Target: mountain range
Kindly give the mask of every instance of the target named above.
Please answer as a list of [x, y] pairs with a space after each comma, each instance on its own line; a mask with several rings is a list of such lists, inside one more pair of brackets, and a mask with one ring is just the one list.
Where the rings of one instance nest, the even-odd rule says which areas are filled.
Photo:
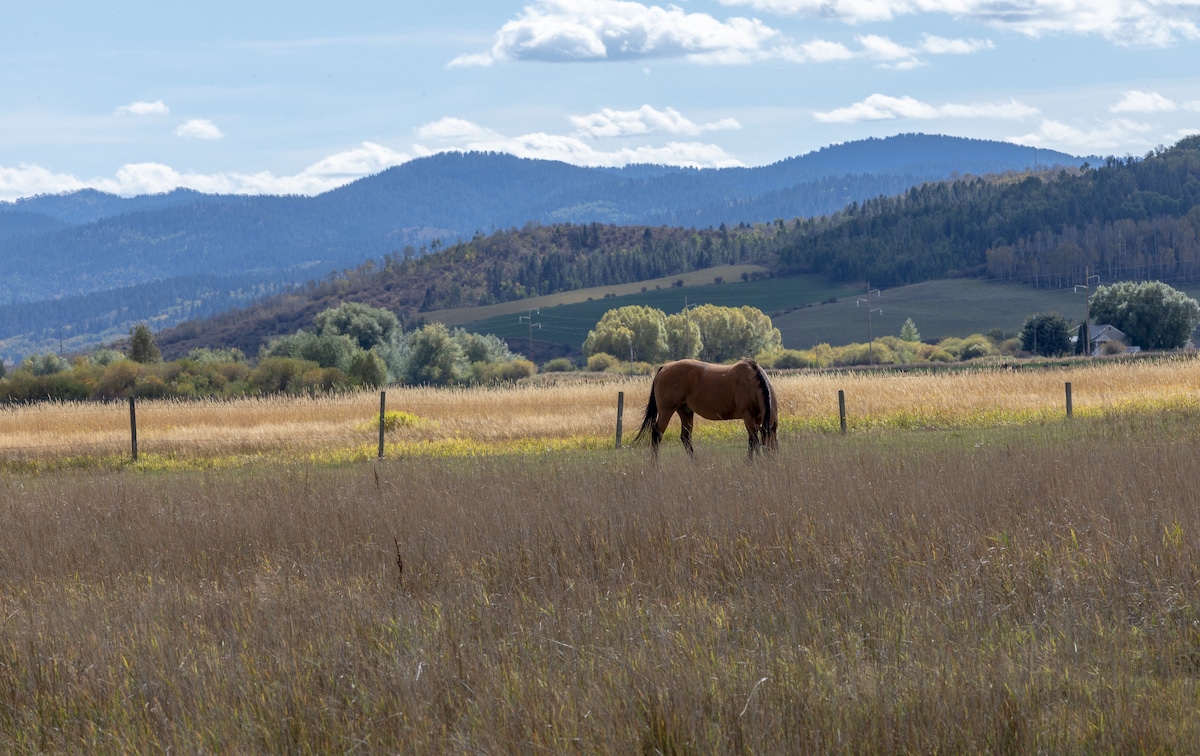
[[618, 168], [589, 168], [495, 153], [444, 153], [414, 160], [315, 197], [207, 195], [188, 190], [125, 198], [90, 190], [0, 202], [0, 355], [11, 361], [25, 353], [52, 348], [79, 349], [126, 333], [134, 322], [148, 321], [157, 329], [243, 305], [275, 292], [386, 256], [418, 256], [464, 239], [530, 224], [603, 224], [704, 228], [824, 215], [877, 196], [896, 196], [915, 186], [957, 177], [1083, 165], [1085, 158], [999, 142], [914, 134], [844, 143], [762, 167], [701, 170], [643, 164]]

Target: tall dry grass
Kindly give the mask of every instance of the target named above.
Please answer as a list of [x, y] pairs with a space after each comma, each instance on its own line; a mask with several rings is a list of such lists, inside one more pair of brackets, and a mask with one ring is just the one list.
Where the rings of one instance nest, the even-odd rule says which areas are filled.
[[640, 452], [403, 459], [340, 468], [304, 463], [168, 475], [99, 470], [0, 478], [0, 749], [5, 751], [588, 752], [1187, 752], [1200, 742], [1200, 657], [1197, 414], [1185, 410], [996, 429], [796, 436], [766, 463], [747, 465], [736, 450], [702, 446], [693, 464], [672, 446], [656, 467]]
[[[845, 392], [850, 430], [968, 428], [1056, 421], [1065, 415], [1065, 383], [1072, 383], [1074, 413], [1083, 417], [1196, 409], [1200, 392], [1200, 360], [1184, 358], [1143, 362], [1113, 361], [1042, 370], [985, 369], [951, 373], [895, 373], [849, 372], [780, 375], [774, 379], [780, 403], [783, 435], [835, 431], [838, 427], [838, 391]], [[478, 389], [388, 388], [387, 409], [407, 413], [414, 420], [388, 433], [389, 455], [468, 455], [527, 451], [538, 441], [565, 441], [570, 448], [599, 448], [613, 444], [618, 391], [625, 392], [625, 433], [635, 429], [651, 385], [648, 376], [622, 380]], [[367, 392], [317, 398], [279, 397], [208, 402], [144, 401], [137, 405], [139, 448], [142, 454], [180, 457], [271, 456], [284, 459], [306, 454], [353, 461], [375, 455], [379, 394]], [[111, 458], [127, 455], [131, 446], [127, 404], [53, 403], [0, 409], [0, 461]], [[745, 435], [736, 423], [714, 424], [699, 419], [697, 435], [701, 442]]]

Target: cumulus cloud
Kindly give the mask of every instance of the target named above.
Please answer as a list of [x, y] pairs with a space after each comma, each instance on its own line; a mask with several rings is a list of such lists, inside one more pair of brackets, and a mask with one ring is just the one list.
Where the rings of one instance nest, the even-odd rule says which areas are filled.
[[1091, 127], [1075, 126], [1055, 120], [1044, 120], [1037, 131], [1008, 138], [1013, 142], [1041, 147], [1047, 147], [1082, 154], [1098, 154], [1121, 149], [1129, 150], [1132, 145], [1150, 146], [1147, 136], [1153, 128], [1145, 124], [1125, 119], [1118, 119], [1112, 122], [1097, 124]]
[[504, 24], [497, 33], [491, 51], [461, 55], [450, 62], [452, 66], [490, 65], [494, 63], [515, 60], [560, 62], [686, 57], [706, 62], [743, 62], [766, 56], [771, 45], [780, 39], [781, 33], [756, 19], [737, 18], [721, 21], [705, 13], [688, 13], [677, 6], [658, 7], [625, 0], [535, 0], [514, 20]]
[[192, 119], [178, 126], [174, 132], [175, 136], [183, 138], [187, 138], [207, 140], [217, 140], [223, 138], [224, 134], [220, 130], [211, 120], [203, 119]]
[[132, 115], [136, 116], [157, 115], [166, 115], [170, 113], [169, 107], [161, 99], [153, 102], [136, 101], [129, 104], [118, 107], [114, 111], [116, 115]]
[[79, 190], [89, 186], [76, 177], [69, 174], [55, 173], [41, 166], [28, 164], [21, 164], [14, 168], [0, 166], [0, 200], [11, 200], [43, 194], [54, 194]]
[[22, 165], [16, 168], [0, 167], [0, 200], [10, 200], [41, 194], [52, 194], [91, 188], [123, 196], [160, 193], [183, 187], [207, 193], [236, 194], [290, 194], [315, 195], [410, 160], [411, 156], [374, 143], [364, 142], [358, 147], [325, 157], [295, 175], [277, 176], [270, 172], [205, 174], [192, 172], [182, 173], [167, 165], [153, 162], [122, 165], [112, 177], [81, 179], [69, 174], [55, 173], [37, 165]]
[[931, 105], [909, 96], [895, 97], [876, 93], [850, 106], [813, 114], [818, 121], [830, 123], [848, 123], [897, 119], [976, 118], [1011, 120], [1020, 120], [1038, 115], [1038, 110], [1014, 100], [997, 103], [955, 104]]
[[734, 119], [728, 118], [705, 124], [697, 124], [670, 107], [661, 111], [644, 104], [639, 110], [623, 111], [606, 108], [598, 112], [581, 116], [569, 116], [577, 130], [575, 134], [591, 138], [637, 136], [659, 133], [686, 135], [697, 135], [712, 131], [741, 129], [741, 125]]
[[696, 133], [719, 128], [736, 128], [731, 118], [713, 124], [697, 125], [668, 108], [666, 112], [644, 107], [637, 111], [606, 111], [572, 119], [578, 130], [571, 134], [553, 134], [538, 132], [514, 136], [508, 136], [461, 119], [441, 119], [418, 129], [417, 133], [441, 142], [437, 147], [420, 146], [416, 149], [421, 155], [445, 151], [492, 151], [509, 153], [519, 157], [555, 160], [577, 165], [617, 167], [632, 163], [652, 163], [700, 167], [736, 167], [744, 164], [716, 145], [697, 142], [670, 141], [664, 145], [623, 146], [616, 149], [603, 149], [594, 141], [600, 137], [633, 136], [663, 131], [674, 134]]
[[1174, 102], [1155, 92], [1127, 91], [1121, 100], [1110, 108], [1111, 112], [1122, 113], [1139, 113], [1172, 112], [1178, 109], [1178, 105]]
[[705, 13], [688, 13], [673, 4], [663, 7], [622, 0], [536, 0], [498, 31], [490, 51], [459, 55], [450, 66], [488, 66], [499, 62], [520, 61], [564, 62], [629, 60], [647, 58], [682, 58], [706, 64], [736, 64], [772, 59], [803, 63], [822, 63], [860, 58], [875, 60], [888, 67], [907, 68], [921, 64], [920, 55], [971, 54], [994, 47], [990, 40], [944, 38], [927, 34], [918, 45], [906, 46], [879, 35], [858, 36], [859, 49], [853, 51], [843, 43], [819, 39], [796, 43], [759, 20], [734, 17], [723, 22]]
[[482, 127], [472, 122], [459, 118], [446, 117], [417, 128], [416, 132], [417, 138], [442, 142], [474, 141], [487, 140], [501, 137], [498, 133]]
[[1170, 46], [1181, 41], [1200, 38], [1197, 20], [1200, 15], [1200, 0], [1150, 0], [1142, 2], [1059, 0], [907, 0], [719, 0], [728, 6], [748, 6], [762, 12], [839, 20], [851, 24], [883, 22], [907, 15], [940, 14], [981, 23], [1035, 37], [1053, 34], [1095, 35], [1122, 45]]

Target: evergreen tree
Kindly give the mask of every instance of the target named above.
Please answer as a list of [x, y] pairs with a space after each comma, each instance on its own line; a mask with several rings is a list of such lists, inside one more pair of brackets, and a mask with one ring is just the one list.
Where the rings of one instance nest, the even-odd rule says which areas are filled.
[[901, 329], [899, 338], [903, 341], [908, 342], [919, 342], [921, 339], [920, 333], [911, 317], [906, 319]]
[[1069, 324], [1063, 316], [1057, 313], [1040, 313], [1029, 317], [1024, 323], [1020, 336], [1023, 350], [1042, 356], [1058, 356], [1070, 351]]
[[161, 353], [149, 328], [143, 323], [139, 323], [130, 330], [130, 338], [129, 357], [132, 361], [144, 364], [158, 363], [162, 361]]

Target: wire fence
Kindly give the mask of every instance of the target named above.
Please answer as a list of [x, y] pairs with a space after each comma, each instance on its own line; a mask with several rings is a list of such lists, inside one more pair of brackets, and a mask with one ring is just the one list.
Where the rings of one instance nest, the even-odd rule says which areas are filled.
[[[581, 436], [610, 439], [614, 447], [621, 449], [628, 390], [633, 392], [628, 400], [639, 403], [648, 392], [649, 380], [602, 384], [555, 393], [554, 389], [510, 390], [413, 390], [334, 396], [220, 400], [130, 400], [126, 403], [53, 402], [0, 409], [0, 460], [13, 462], [44, 458], [128, 456], [136, 460], [139, 453], [204, 456], [300, 452], [334, 448], [363, 448], [376, 446], [382, 458], [389, 443], [470, 439], [483, 443], [521, 439]], [[847, 433], [853, 408], [844, 389], [826, 390], [802, 408], [794, 401], [798, 392], [790, 392], [779, 411], [825, 416], [825, 428]], [[1073, 385], [1061, 382], [1057, 411], [1069, 419], [1074, 411]], [[875, 399], [858, 390], [858, 407], [879, 411], [870, 405]], [[1048, 408], [1052, 399], [1043, 389], [1036, 403]]]

